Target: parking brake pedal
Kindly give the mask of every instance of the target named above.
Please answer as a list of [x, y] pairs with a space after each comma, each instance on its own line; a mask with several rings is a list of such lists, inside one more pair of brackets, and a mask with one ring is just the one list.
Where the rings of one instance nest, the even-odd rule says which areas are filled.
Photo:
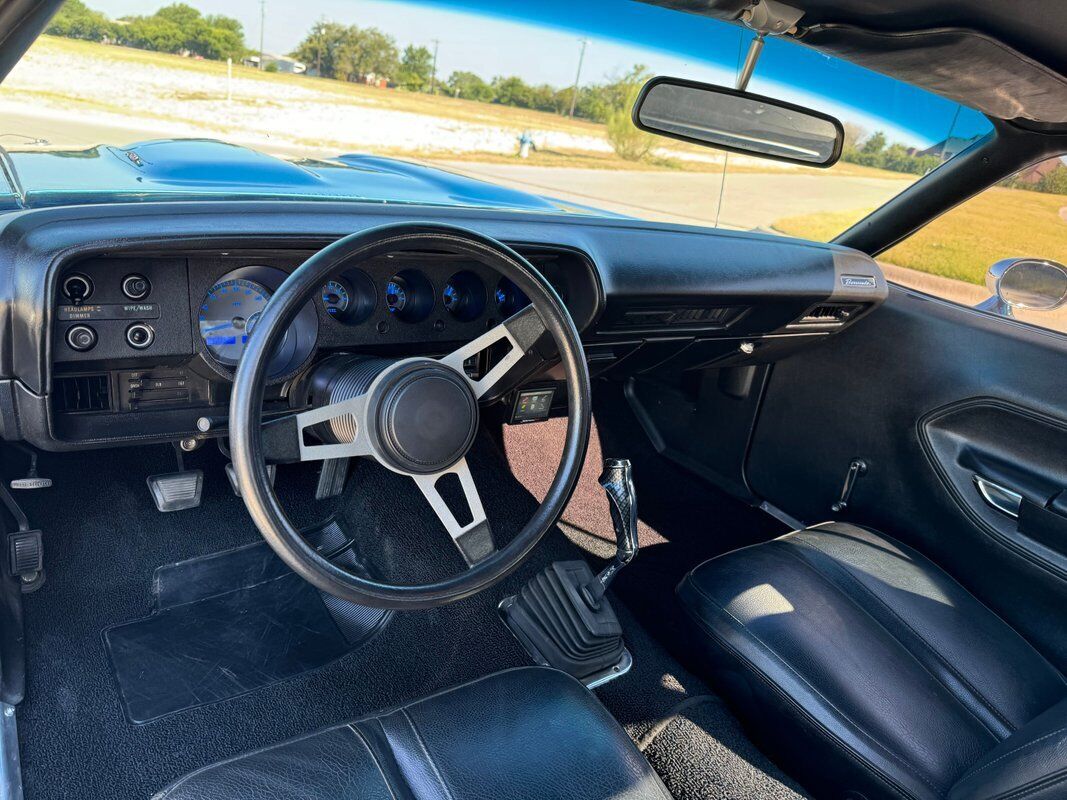
[[7, 540], [8, 573], [19, 580], [22, 593], [29, 593], [35, 591], [43, 585], [45, 578], [43, 562], [43, 543], [42, 532], [38, 529], [31, 529], [28, 518], [5, 486], [0, 482], [0, 498], [16, 522], [18, 530], [8, 535]]
[[27, 475], [22, 478], [17, 478], [10, 481], [10, 488], [18, 490], [29, 490], [49, 488], [53, 485], [51, 478], [40, 476], [37, 471], [37, 462], [38, 456], [36, 451], [28, 447], [23, 446], [16, 443], [12, 443], [15, 447], [28, 455], [29, 459], [29, 467]]
[[591, 688], [624, 674], [631, 667], [632, 659], [623, 641], [621, 624], [604, 593], [621, 569], [633, 559], [638, 550], [636, 504], [630, 461], [622, 459], [606, 459], [600, 482], [608, 495], [617, 544], [616, 558], [595, 577], [586, 561], [556, 562], [537, 575], [517, 594], [502, 601], [500, 611], [506, 624], [537, 662], [568, 672]]
[[186, 470], [181, 450], [175, 445], [178, 468], [177, 472], [147, 477], [147, 484], [157, 509], [161, 512], [169, 512], [189, 509], [200, 506], [203, 483], [203, 470]]

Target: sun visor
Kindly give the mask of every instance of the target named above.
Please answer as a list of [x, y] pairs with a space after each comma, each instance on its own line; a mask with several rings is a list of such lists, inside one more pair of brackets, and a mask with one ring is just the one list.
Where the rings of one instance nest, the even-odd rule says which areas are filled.
[[912, 84], [1001, 119], [1023, 118], [1050, 123], [1067, 123], [1067, 78], [994, 39], [966, 29], [946, 28], [894, 33], [876, 32], [848, 25], [829, 24], [812, 26], [801, 33], [797, 40], [824, 53], [840, 57], [861, 66]]
[[63, 2], [63, 0], [0, 0], [0, 81], [5, 77], [33, 43]]

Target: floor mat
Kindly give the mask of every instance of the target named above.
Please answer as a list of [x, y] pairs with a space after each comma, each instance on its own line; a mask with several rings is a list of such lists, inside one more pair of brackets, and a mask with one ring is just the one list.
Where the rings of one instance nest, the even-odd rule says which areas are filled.
[[[155, 609], [151, 616], [107, 628], [104, 636], [126, 718], [139, 725], [170, 714], [229, 699], [320, 668], [356, 650], [382, 629], [391, 615], [385, 611], [367, 608], [331, 598], [329, 606], [321, 593], [289, 570], [264, 541], [158, 568], [153, 579]], [[349, 541], [338, 521], [305, 535], [321, 550], [330, 551], [335, 560], [350, 553]]]

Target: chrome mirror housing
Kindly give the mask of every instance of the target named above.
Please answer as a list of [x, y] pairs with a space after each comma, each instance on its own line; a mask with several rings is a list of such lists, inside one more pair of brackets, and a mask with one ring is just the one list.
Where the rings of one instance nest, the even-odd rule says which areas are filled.
[[1063, 307], [1067, 302], [1067, 267], [1057, 262], [1047, 260], [1027, 258], [1011, 258], [998, 261], [990, 267], [986, 275], [986, 286], [992, 295], [989, 299], [978, 305], [977, 309], [1012, 318], [1016, 309], [1039, 311], [1051, 311]]

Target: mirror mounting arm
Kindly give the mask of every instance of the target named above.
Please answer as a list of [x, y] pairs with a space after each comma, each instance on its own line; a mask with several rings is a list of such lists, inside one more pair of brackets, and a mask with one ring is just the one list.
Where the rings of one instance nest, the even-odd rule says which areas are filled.
[[803, 10], [794, 8], [776, 0], [753, 0], [750, 6], [743, 11], [740, 17], [742, 24], [758, 33], [750, 43], [743, 66], [738, 76], [735, 88], [739, 91], [746, 90], [762, 51], [766, 36], [796, 32], [796, 24], [803, 15]]

